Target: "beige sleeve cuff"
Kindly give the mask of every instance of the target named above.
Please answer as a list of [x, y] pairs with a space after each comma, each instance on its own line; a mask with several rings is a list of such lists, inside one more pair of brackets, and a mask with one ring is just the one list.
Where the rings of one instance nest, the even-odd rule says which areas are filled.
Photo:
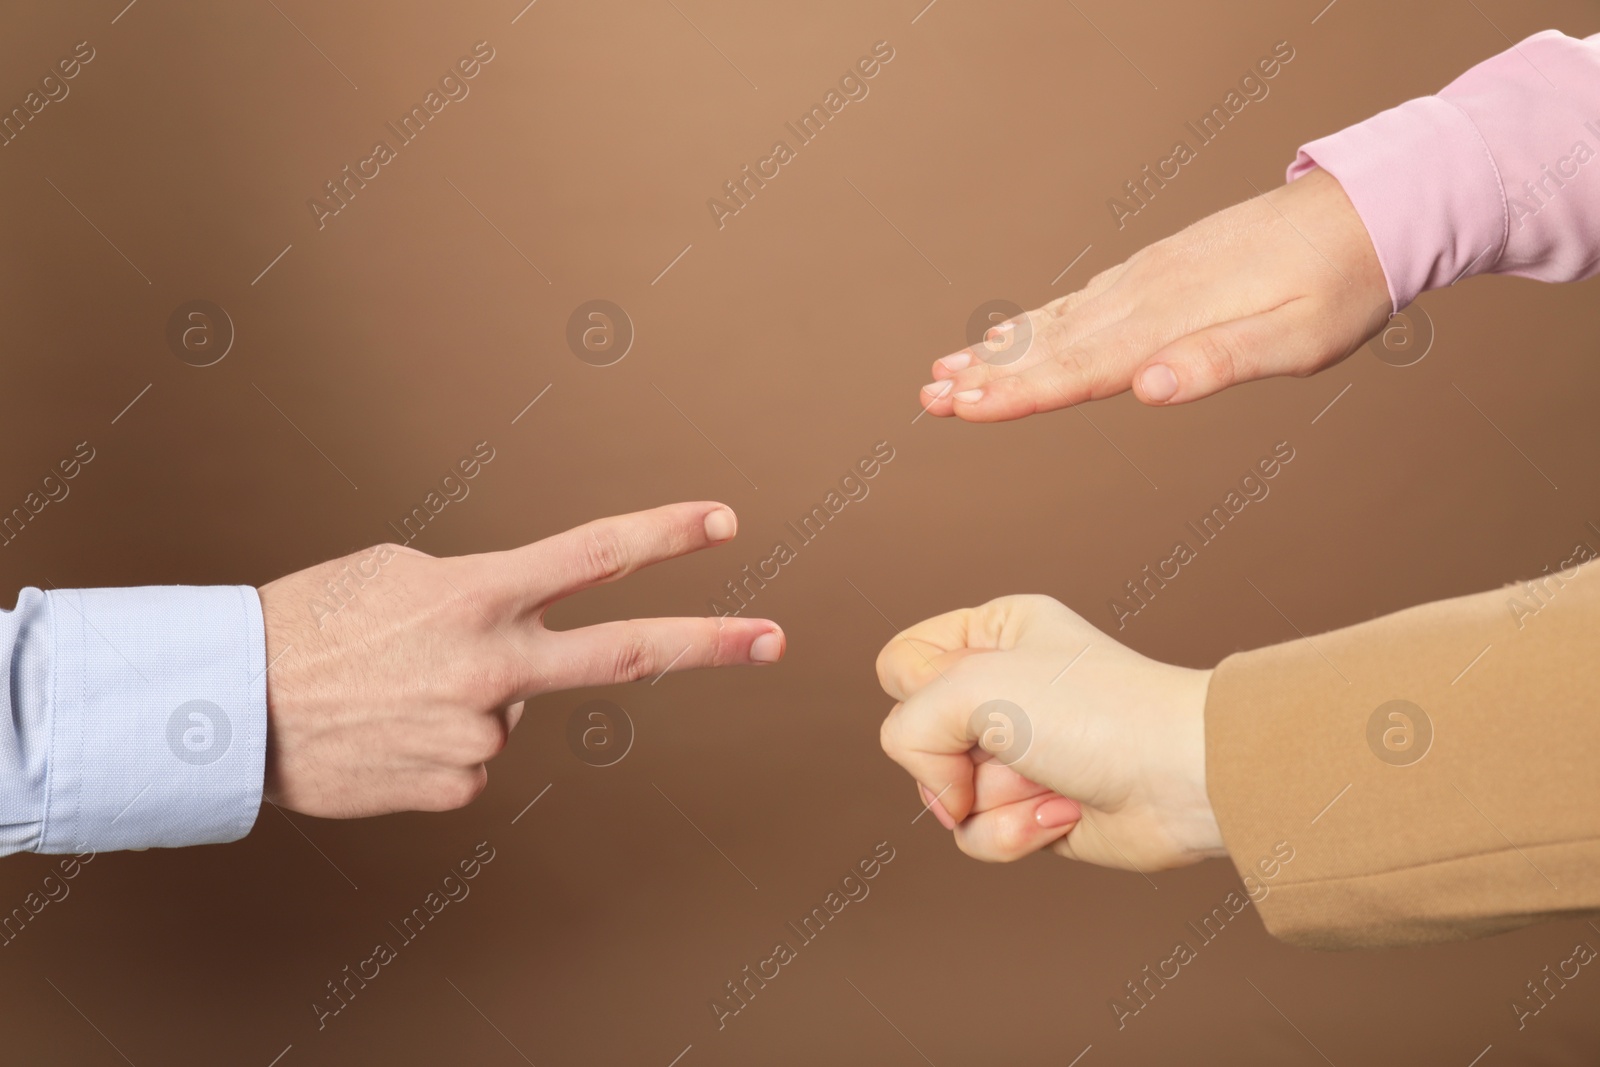
[[1600, 912], [1600, 565], [1577, 566], [1596, 554], [1580, 545], [1570, 561], [1533, 582], [1422, 606], [1323, 635], [1231, 656], [1214, 672], [1206, 700], [1207, 788], [1226, 844], [1270, 933], [1293, 944], [1318, 948], [1393, 946], [1484, 936], [1537, 921]]

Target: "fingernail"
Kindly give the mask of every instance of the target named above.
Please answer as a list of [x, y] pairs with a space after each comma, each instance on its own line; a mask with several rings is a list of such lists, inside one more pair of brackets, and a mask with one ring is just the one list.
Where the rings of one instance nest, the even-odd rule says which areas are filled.
[[1035, 810], [1035, 819], [1039, 826], [1045, 829], [1057, 829], [1079, 821], [1081, 817], [1081, 806], [1074, 800], [1062, 797], [1055, 797], [1044, 802]]
[[1178, 381], [1171, 368], [1163, 364], [1157, 364], [1147, 368], [1141, 375], [1140, 380], [1141, 391], [1147, 399], [1157, 402], [1164, 402], [1171, 399], [1178, 390]]
[[926, 809], [930, 811], [946, 830], [953, 830], [956, 824], [938, 798], [924, 786], [917, 783]]
[[704, 529], [709, 540], [713, 542], [721, 542], [729, 540], [735, 535], [737, 528], [737, 522], [736, 517], [732, 511], [726, 508], [720, 508], [708, 514], [704, 520]]
[[980, 388], [961, 392], [955, 394], [953, 399], [965, 403], [974, 403], [981, 399], [983, 392]]
[[781, 633], [776, 631], [770, 631], [756, 638], [750, 649], [750, 658], [753, 663], [773, 663], [779, 660], [783, 651], [783, 639]]
[[937, 399], [941, 397], [953, 387], [953, 381], [945, 380], [947, 381], [929, 383], [922, 388], [923, 392], [930, 394], [931, 399]]
[[964, 369], [970, 365], [972, 360], [972, 354], [968, 351], [963, 351], [942, 358], [938, 361], [942, 367], [951, 372], [956, 372]]

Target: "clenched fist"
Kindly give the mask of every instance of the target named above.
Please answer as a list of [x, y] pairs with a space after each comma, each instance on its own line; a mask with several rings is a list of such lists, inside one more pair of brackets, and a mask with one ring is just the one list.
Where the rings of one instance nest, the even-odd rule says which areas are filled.
[[1011, 861], [1047, 847], [1062, 855], [1107, 866], [1145, 871], [1179, 866], [1226, 854], [1205, 788], [1204, 704], [1210, 672], [1160, 664], [1120, 645], [1053, 599], [1042, 596], [1010, 596], [929, 619], [896, 636], [880, 654], [876, 666], [883, 689], [898, 702], [881, 726], [882, 747], [918, 782], [920, 796], [967, 854], [990, 861]]

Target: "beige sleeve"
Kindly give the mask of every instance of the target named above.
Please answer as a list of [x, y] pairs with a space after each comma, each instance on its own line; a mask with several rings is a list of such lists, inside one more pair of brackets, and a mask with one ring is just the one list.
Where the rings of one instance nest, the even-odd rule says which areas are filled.
[[1600, 564], [1574, 565], [1594, 555], [1582, 545], [1572, 564], [1529, 583], [1421, 606], [1341, 630], [1226, 658], [1211, 678], [1205, 715], [1208, 789], [1226, 844], [1271, 934], [1293, 944], [1318, 948], [1392, 946], [1484, 936], [1545, 919], [1600, 912]]

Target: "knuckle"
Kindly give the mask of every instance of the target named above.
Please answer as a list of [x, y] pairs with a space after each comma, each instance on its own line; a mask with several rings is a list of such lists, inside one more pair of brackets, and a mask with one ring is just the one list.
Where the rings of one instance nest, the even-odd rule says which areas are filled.
[[958, 846], [966, 856], [988, 863], [1010, 863], [1027, 854], [1026, 831], [1013, 820], [1000, 819], [993, 822], [980, 833], [970, 832], [959, 832], [955, 835]]
[[634, 682], [650, 676], [654, 672], [656, 659], [654, 647], [642, 631], [630, 627], [624, 634], [612, 653], [613, 657], [612, 672], [614, 678], [621, 682]]
[[1067, 372], [1067, 382], [1074, 373], [1082, 373], [1071, 335], [1065, 326], [1052, 326], [1035, 334], [1029, 340], [1024, 357], [1033, 357], [1028, 366], [1052, 363]]
[[882, 749], [888, 757], [898, 763], [902, 749], [900, 741], [901, 711], [901, 705], [898, 705], [886, 716], [880, 727], [879, 741]]
[[975, 346], [967, 350], [973, 354], [973, 363], [949, 378], [950, 387], [941, 395], [940, 399], [948, 399], [958, 392], [984, 385], [991, 378], [990, 367], [985, 358], [986, 353], [981, 346]]
[[517, 690], [521, 676], [517, 664], [521, 661], [512, 655], [484, 655], [465, 667], [459, 690], [466, 698], [466, 703], [475, 708], [497, 706], [505, 703], [507, 695]]
[[442, 598], [428, 606], [429, 613], [436, 617], [441, 625], [452, 631], [481, 635], [493, 635], [494, 624], [489, 612], [499, 614], [498, 605], [486, 597], [480, 588], [462, 582], [459, 572], [445, 570], [444, 577], [450, 584]]
[[889, 692], [894, 681], [893, 674], [894, 654], [892, 644], [882, 649], [875, 660], [875, 672], [880, 686], [884, 691]]
[[1244, 358], [1237, 344], [1230, 336], [1216, 331], [1208, 331], [1196, 335], [1192, 340], [1193, 357], [1210, 381], [1226, 384], [1238, 381], [1244, 369]]
[[[722, 625], [722, 620], [706, 621], [690, 646], [690, 650], [679, 665], [702, 664], [712, 667], [719, 667], [744, 661], [745, 642], [733, 630]], [[709, 660], [702, 659], [704, 655], [709, 655]]]
[[1017, 375], [995, 376], [991, 380], [979, 383], [984, 387], [986, 397], [1006, 401], [1031, 397], [1035, 387], [1035, 381]]
[[487, 786], [488, 776], [486, 767], [481, 765], [449, 776], [439, 787], [438, 799], [441, 805], [441, 810], [454, 810], [466, 807], [478, 798]]
[[1040, 309], [1041, 314], [1048, 318], [1058, 318], [1066, 314], [1087, 298], [1085, 291], [1080, 289], [1069, 293], [1048, 302]]
[[957, 845], [961, 852], [973, 859], [988, 863], [1002, 862], [1001, 858], [997, 857], [990, 846], [986, 842], [981, 842], [969, 833], [955, 833], [955, 837]]
[[1083, 291], [1086, 298], [1099, 296], [1113, 287], [1124, 274], [1126, 274], [1133, 261], [1131, 259], [1102, 270], [1091, 277]]
[[[1141, 248], [1128, 257], [1124, 264], [1127, 269], [1149, 268], [1171, 254], [1170, 237]], [[1105, 286], [1112, 280], [1113, 272], [1116, 268], [1109, 268], [1097, 274], [1091, 279], [1090, 286]]]
[[1062, 618], [1072, 613], [1058, 600], [1046, 594], [1019, 594], [1018, 598], [1019, 606], [1029, 617], [1039, 619]]
[[1030, 352], [1035, 351], [1060, 360], [1071, 348], [1070, 339], [1073, 335], [1070, 324], [1052, 320], [1040, 322], [1028, 340]]
[[1030, 853], [1031, 833], [1028, 827], [1019, 819], [1011, 818], [1003, 818], [998, 820], [993, 832], [992, 849], [996, 862], [1010, 862]]
[[484, 763], [497, 757], [505, 748], [509, 739], [509, 728], [504, 718], [498, 714], [480, 719], [470, 746], [471, 758]]
[[596, 524], [585, 527], [584, 548], [584, 564], [587, 575], [591, 580], [603, 582], [613, 579], [624, 573], [627, 562], [627, 555], [621, 536], [609, 526]]
[[383, 542], [372, 545], [345, 558], [352, 564], [359, 564], [366, 570], [376, 571], [399, 558], [422, 559], [432, 559], [427, 554], [409, 546], [394, 542]]

